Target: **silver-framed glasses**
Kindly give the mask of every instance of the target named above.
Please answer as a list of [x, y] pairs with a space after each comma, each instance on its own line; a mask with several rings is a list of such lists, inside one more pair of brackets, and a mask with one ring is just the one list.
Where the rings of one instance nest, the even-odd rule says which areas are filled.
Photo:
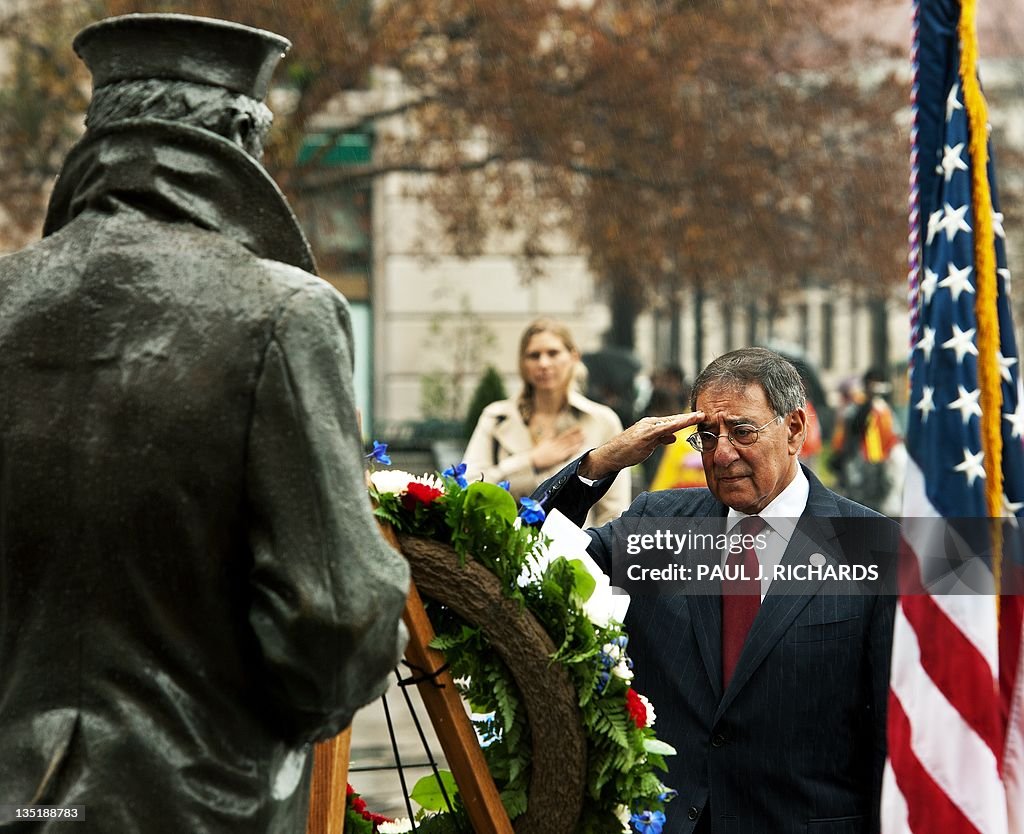
[[697, 431], [686, 438], [687, 442], [697, 451], [702, 453], [715, 450], [721, 437], [727, 437], [732, 445], [738, 448], [751, 446], [757, 442], [761, 431], [783, 418], [778, 415], [760, 427], [744, 424], [737, 425], [730, 429], [728, 433], [720, 435], [707, 431]]

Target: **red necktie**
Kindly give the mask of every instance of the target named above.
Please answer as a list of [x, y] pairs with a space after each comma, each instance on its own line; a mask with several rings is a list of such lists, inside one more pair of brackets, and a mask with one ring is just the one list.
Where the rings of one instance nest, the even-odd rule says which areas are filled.
[[[729, 552], [726, 562], [727, 573], [743, 568], [743, 576], [735, 579], [723, 578], [722, 585], [722, 655], [723, 689], [727, 687], [734, 671], [749, 631], [760, 607], [759, 561], [753, 546], [738, 553]], [[765, 528], [765, 521], [758, 516], [751, 516], [741, 520], [734, 530], [743, 536], [755, 536]]]

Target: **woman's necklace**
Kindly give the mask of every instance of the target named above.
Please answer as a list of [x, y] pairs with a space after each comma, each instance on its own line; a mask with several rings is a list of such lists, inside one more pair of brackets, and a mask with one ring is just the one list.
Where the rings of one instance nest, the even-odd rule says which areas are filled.
[[557, 433], [557, 423], [561, 414], [547, 415], [542, 416], [535, 414], [531, 417], [529, 424], [529, 429], [532, 440], [536, 443], [549, 436], [555, 436]]

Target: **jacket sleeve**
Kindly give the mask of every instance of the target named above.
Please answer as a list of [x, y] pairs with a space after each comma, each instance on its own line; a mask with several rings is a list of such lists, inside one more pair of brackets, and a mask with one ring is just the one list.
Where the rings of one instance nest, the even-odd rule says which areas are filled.
[[594, 506], [593, 526], [601, 526], [619, 517], [631, 503], [631, 478], [629, 470], [623, 470], [618, 473], [613, 480], [611, 485], [605, 494]]
[[328, 285], [316, 282], [297, 290], [281, 309], [266, 349], [254, 396], [246, 469], [252, 555], [250, 623], [261, 651], [267, 690], [273, 707], [298, 742], [331, 737], [350, 723], [354, 711], [380, 694], [405, 645], [407, 635], [400, 618], [408, 591], [408, 563], [381, 538], [369, 505], [352, 383], [352, 339], [347, 302]]

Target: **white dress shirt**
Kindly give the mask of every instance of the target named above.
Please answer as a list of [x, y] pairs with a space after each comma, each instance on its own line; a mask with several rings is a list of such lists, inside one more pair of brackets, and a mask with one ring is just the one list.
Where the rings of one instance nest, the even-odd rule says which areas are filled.
[[[780, 564], [786, 549], [793, 534], [798, 520], [806, 508], [809, 495], [809, 481], [798, 464], [796, 475], [783, 491], [758, 514], [765, 522], [766, 545], [764, 549], [754, 549], [761, 566], [761, 597], [762, 603], [768, 591], [773, 576], [774, 566]], [[731, 532], [736, 524], [748, 516], [731, 508], [728, 512], [726, 524], [727, 532]], [[723, 566], [728, 555], [727, 550], [723, 555]]]

